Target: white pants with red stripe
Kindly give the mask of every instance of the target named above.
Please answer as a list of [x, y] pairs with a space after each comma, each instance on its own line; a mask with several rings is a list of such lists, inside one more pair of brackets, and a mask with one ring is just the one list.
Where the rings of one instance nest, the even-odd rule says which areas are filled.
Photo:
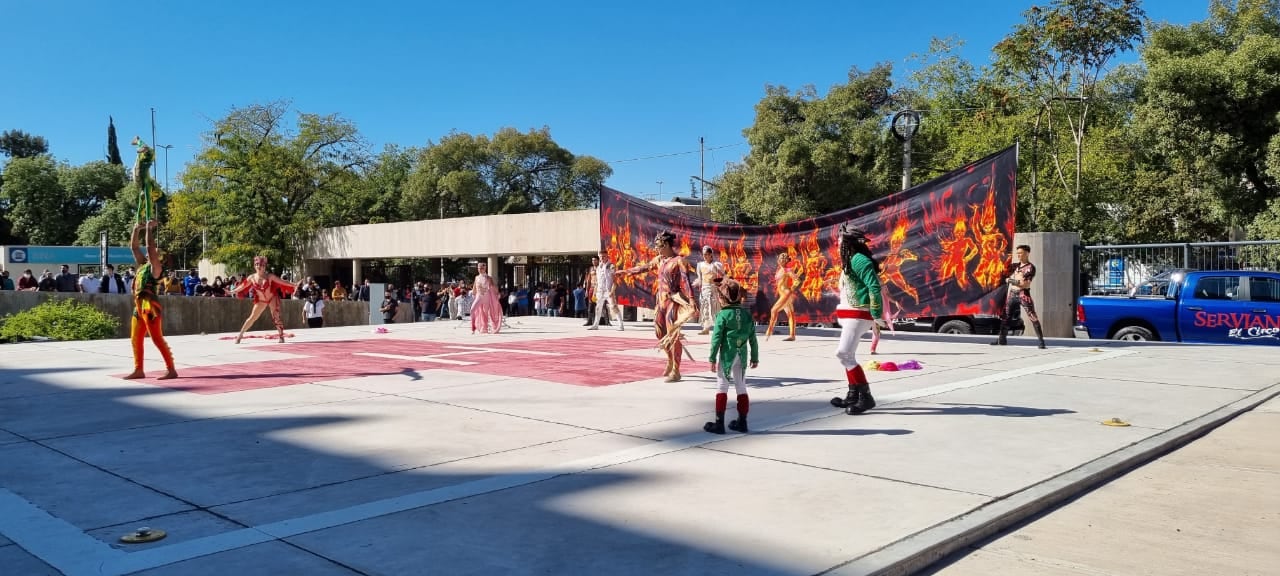
[[836, 310], [841, 329], [841, 335], [836, 355], [846, 370], [850, 370], [859, 365], [856, 356], [856, 349], [863, 335], [870, 330], [875, 323], [868, 312], [859, 310]]

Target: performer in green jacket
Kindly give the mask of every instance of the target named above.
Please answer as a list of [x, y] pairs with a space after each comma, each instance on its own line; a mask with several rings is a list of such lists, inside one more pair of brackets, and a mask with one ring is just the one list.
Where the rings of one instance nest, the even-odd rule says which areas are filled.
[[719, 386], [715, 401], [716, 421], [704, 423], [704, 431], [717, 434], [725, 434], [724, 416], [727, 406], [727, 391], [731, 381], [736, 390], [738, 418], [729, 424], [730, 429], [744, 433], [748, 431], [747, 420], [749, 401], [745, 381], [745, 370], [748, 364], [747, 354], [749, 349], [749, 367], [755, 369], [758, 365], [758, 346], [754, 320], [749, 311], [742, 307], [743, 291], [741, 285], [731, 279], [718, 278], [714, 281], [721, 286], [719, 293], [724, 306], [716, 316], [712, 335], [710, 355], [711, 370], [716, 373]]
[[848, 384], [848, 391], [845, 398], [835, 397], [830, 401], [834, 406], [845, 409], [848, 415], [859, 414], [874, 407], [875, 403], [864, 371], [856, 358], [856, 348], [863, 335], [877, 325], [884, 327], [879, 265], [867, 243], [865, 232], [846, 222], [840, 229], [840, 254], [843, 267], [840, 286], [840, 301], [835, 312], [842, 330], [836, 355], [844, 367]]

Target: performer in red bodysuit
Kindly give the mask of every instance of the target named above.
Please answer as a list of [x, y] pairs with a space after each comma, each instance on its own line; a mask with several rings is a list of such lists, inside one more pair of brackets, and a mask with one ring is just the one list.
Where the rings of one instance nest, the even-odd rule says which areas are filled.
[[246, 277], [240, 284], [230, 291], [231, 296], [248, 289], [252, 289], [253, 307], [252, 311], [234, 342], [240, 343], [245, 334], [267, 308], [270, 308], [272, 319], [277, 329], [280, 343], [285, 343], [284, 329], [280, 314], [280, 305], [281, 291], [286, 295], [291, 294], [296, 287], [267, 271], [268, 259], [264, 256], [255, 256], [253, 261], [255, 273]]
[[683, 349], [681, 326], [697, 313], [691, 286], [685, 273], [687, 266], [682, 257], [676, 254], [673, 247], [676, 237], [671, 232], [665, 231], [657, 234], [654, 242], [658, 255], [649, 262], [629, 269], [619, 271], [616, 276], [626, 276], [656, 270], [658, 277], [654, 325], [660, 348], [665, 351], [667, 358], [666, 382], [675, 382], [681, 379], [680, 366]]

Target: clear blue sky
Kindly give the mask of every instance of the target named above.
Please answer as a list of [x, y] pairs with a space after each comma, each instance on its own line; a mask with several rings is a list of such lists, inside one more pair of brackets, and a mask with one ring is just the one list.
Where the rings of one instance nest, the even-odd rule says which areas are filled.
[[[698, 138], [706, 138], [706, 154], [708, 180], [747, 152], [742, 135], [767, 84], [826, 87], [844, 81], [851, 65], [864, 69], [886, 60], [905, 72], [909, 55], [926, 51], [931, 37], [959, 36], [966, 42], [965, 55], [979, 65], [990, 61], [990, 50], [1020, 19], [1032, 0], [935, 0], [786, 2], [749, 0], [624, 3], [600, 2], [491, 2], [235, 0], [213, 2], [64, 0], [4, 0], [0, 5], [7, 52], [0, 81], [0, 130], [17, 128], [48, 138], [54, 156], [74, 164], [104, 158], [108, 114], [115, 118], [122, 156], [130, 164], [134, 156], [127, 143], [135, 134], [150, 138], [150, 108], [155, 108], [159, 144], [172, 144], [168, 170], [173, 181], [199, 146], [201, 135], [233, 106], [289, 98], [298, 111], [340, 114], [355, 122], [375, 152], [385, 144], [422, 145], [453, 130], [487, 134], [507, 125], [523, 130], [547, 125], [561, 146], [615, 163], [610, 186], [638, 196], [658, 193], [660, 179], [664, 198], [689, 192], [689, 176], [699, 172]], [[1155, 20], [1183, 24], [1206, 18], [1208, 0], [1147, 0], [1144, 10]], [[627, 162], [616, 161], [690, 151], [695, 153]], [[165, 180], [164, 151], [160, 151], [160, 180]]]

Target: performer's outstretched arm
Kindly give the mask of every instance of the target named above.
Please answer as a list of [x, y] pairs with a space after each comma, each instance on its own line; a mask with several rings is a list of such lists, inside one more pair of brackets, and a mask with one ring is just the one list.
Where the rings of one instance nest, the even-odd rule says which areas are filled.
[[131, 232], [130, 247], [134, 257], [136, 265], [141, 265], [147, 262], [147, 260], [140, 247], [139, 233], [143, 231], [144, 224], [140, 222], [135, 224]]

